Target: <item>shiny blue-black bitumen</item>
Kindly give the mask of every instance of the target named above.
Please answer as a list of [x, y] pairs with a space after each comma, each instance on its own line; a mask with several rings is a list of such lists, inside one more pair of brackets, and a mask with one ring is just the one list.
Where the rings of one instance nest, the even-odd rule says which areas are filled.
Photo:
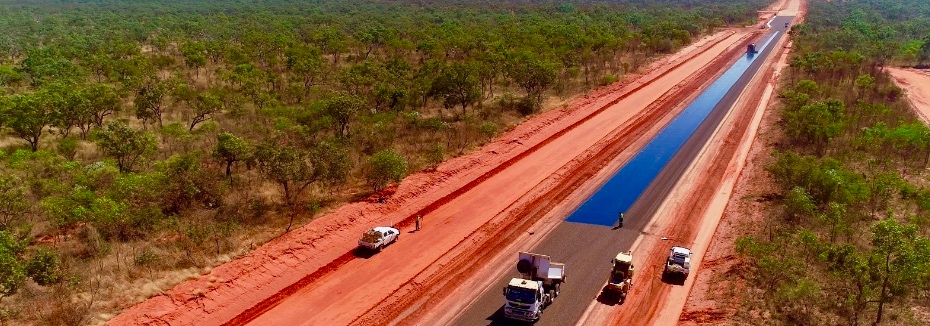
[[[746, 72], [758, 55], [748, 52], [744, 57], [738, 60], [687, 107], [636, 155], [565, 220], [571, 222], [609, 226], [616, 224], [619, 212], [626, 212], [635, 202], [668, 162], [695, 131], [729, 91]], [[757, 50], [761, 52], [769, 45], [777, 34], [773, 34]]]

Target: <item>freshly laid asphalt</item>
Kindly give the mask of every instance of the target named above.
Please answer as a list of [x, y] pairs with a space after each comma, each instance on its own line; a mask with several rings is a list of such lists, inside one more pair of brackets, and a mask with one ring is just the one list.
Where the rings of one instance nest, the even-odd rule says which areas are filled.
[[[664, 200], [665, 196], [691, 164], [738, 97], [774, 48], [770, 45], [758, 53], [759, 58], [753, 62], [746, 72], [726, 94], [695, 132], [675, 155], [630, 208], [626, 215], [624, 227], [619, 229], [598, 225], [569, 222], [563, 222], [535, 247], [529, 251], [552, 256], [553, 261], [565, 263], [567, 280], [561, 289], [561, 295], [545, 310], [541, 319], [536, 325], [575, 325], [587, 308], [597, 297], [607, 277], [611, 260], [619, 252], [629, 250], [635, 241], [642, 233], [652, 216]], [[504, 300], [501, 290], [517, 274], [514, 266], [514, 271], [499, 279], [490, 287], [454, 321], [454, 325], [506, 325], [519, 324], [503, 318], [503, 306]], [[787, 32], [783, 25], [793, 20], [794, 16], [780, 16], [772, 19], [771, 28], [762, 40], [767, 39], [772, 33], [779, 32], [771, 41], [774, 45]], [[604, 211], [614, 218], [618, 212]]]

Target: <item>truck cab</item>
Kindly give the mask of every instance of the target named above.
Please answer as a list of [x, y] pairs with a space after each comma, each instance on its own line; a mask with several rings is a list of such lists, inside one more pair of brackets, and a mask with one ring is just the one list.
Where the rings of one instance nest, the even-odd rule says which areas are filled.
[[543, 309], [551, 303], [552, 299], [549, 295], [543, 291], [544, 287], [541, 281], [536, 281], [519, 278], [512, 278], [504, 291], [505, 299], [504, 314], [506, 318], [531, 322], [538, 321], [541, 316]]

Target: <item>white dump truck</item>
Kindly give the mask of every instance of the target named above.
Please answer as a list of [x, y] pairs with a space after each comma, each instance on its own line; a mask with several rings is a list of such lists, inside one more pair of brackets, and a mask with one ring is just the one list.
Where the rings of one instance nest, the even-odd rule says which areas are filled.
[[391, 227], [375, 227], [363, 233], [361, 238], [358, 243], [360, 247], [369, 249], [375, 251], [379, 251], [388, 245], [397, 241], [400, 233], [399, 230]]
[[683, 247], [673, 246], [670, 250], [670, 254], [667, 260], [665, 268], [663, 272], [663, 278], [672, 275], [677, 275], [683, 278], [687, 278], [690, 272], [691, 250]]
[[566, 281], [565, 264], [552, 262], [550, 256], [525, 252], [519, 252], [517, 268], [522, 277], [513, 278], [503, 290], [505, 297], [504, 316], [510, 319], [533, 322], [539, 320], [544, 309], [559, 295], [561, 284]]

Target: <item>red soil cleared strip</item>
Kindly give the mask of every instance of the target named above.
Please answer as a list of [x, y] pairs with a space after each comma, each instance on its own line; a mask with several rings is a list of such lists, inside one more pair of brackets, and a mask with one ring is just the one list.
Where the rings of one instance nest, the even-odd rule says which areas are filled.
[[[130, 309], [109, 322], [113, 324], [168, 325], [214, 325], [248, 321], [254, 314], [266, 310], [295, 291], [310, 284], [352, 260], [356, 234], [374, 225], [389, 224], [393, 220], [399, 220], [401, 225], [409, 225], [413, 216], [431, 211], [492, 176], [580, 123], [567, 121], [578, 117], [573, 110], [554, 110], [541, 115], [507, 133], [500, 139], [485, 146], [477, 152], [442, 163], [437, 172], [417, 173], [402, 182], [394, 196], [386, 204], [352, 203], [274, 240], [254, 251], [230, 263], [214, 268], [210, 274], [185, 282]], [[570, 106], [588, 109], [597, 104], [598, 109], [581, 117], [585, 120], [647, 84], [642, 83], [609, 101], [603, 101], [632, 82], [631, 78], [627, 82], [597, 91], [593, 99], [578, 99]], [[680, 62], [652, 78], [649, 82], [664, 75], [685, 62]], [[522, 141], [530, 142], [540, 139], [538, 143], [528, 148], [523, 146]]]

